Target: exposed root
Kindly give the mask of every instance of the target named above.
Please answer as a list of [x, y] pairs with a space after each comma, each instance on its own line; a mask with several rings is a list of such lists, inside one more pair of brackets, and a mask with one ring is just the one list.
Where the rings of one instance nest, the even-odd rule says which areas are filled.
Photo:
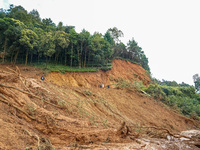
[[[8, 67], [6, 67], [6, 68], [16, 74], [19, 78], [28, 92], [31, 93], [31, 92], [27, 87], [22, 79], [21, 72], [19, 68], [18, 67], [17, 65], [16, 68], [17, 71], [14, 70]], [[24, 78], [24, 77], [23, 76], [23, 78]]]
[[36, 135], [32, 135], [28, 130], [24, 129], [23, 130], [27, 133], [28, 133], [29, 136], [34, 137], [36, 138], [38, 142], [37, 143], [38, 147], [40, 147], [40, 138]]
[[130, 128], [127, 126], [125, 122], [123, 122], [121, 126], [118, 130], [117, 133], [119, 135], [123, 138], [127, 137], [128, 136], [131, 138], [129, 139], [136, 140], [134, 139], [140, 137], [138, 136], [140, 135], [132, 132], [131, 132]]
[[19, 68], [18, 67], [17, 65], [16, 68], [18, 72], [19, 75], [21, 75], [21, 72]]
[[6, 68], [16, 74], [18, 74], [16, 71], [8, 67], [6, 67]]
[[39, 138], [39, 136], [35, 134], [36, 135], [32, 135], [28, 130], [24, 129], [23, 129], [29, 136], [34, 137], [37, 141], [37, 148], [35, 149], [42, 150], [54, 150], [54, 149], [50, 140], [46, 138]]
[[[28, 117], [33, 120], [35, 120], [35, 118], [31, 116], [26, 112], [20, 108], [9, 102], [7, 98], [1, 94], [0, 93], [0, 97], [4, 98], [2, 99], [0, 99], [0, 101], [7, 104], [8, 105], [13, 107], [22, 112]], [[4, 99], [6, 100], [3, 100]]]
[[7, 85], [0, 83], [0, 86], [13, 89], [17, 90], [23, 93], [31, 96], [36, 98], [40, 100], [43, 100], [44, 102], [49, 104], [58, 108], [61, 108], [62, 110], [63, 107], [53, 104], [37, 96], [33, 94], [20, 89], [16, 87]]
[[0, 70], [1, 73], [14, 74], [16, 73], [6, 72], [8, 71], [6, 71]]

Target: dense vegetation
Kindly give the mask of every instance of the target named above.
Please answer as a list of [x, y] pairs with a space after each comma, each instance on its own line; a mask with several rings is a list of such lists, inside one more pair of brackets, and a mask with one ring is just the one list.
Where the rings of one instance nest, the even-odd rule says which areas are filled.
[[159, 100], [168, 105], [176, 109], [183, 114], [191, 117], [194, 119], [199, 119], [200, 121], [200, 95], [196, 93], [195, 88], [195, 87], [189, 85], [184, 83], [179, 84], [174, 81], [169, 81], [163, 80], [162, 82], [157, 80], [154, 81], [157, 81], [153, 84], [151, 84], [146, 88], [144, 90], [153, 97], [157, 100]]
[[30, 13], [21, 6], [16, 6], [10, 5], [10, 8], [7, 10], [0, 9], [0, 57], [3, 63], [7, 61], [13, 63], [24, 63], [25, 65], [35, 63], [41, 64], [41, 63], [61, 65], [80, 68], [85, 67], [104, 67], [104, 68], [109, 66], [109, 64], [114, 58], [119, 57], [123, 59], [127, 59], [135, 63], [139, 64], [148, 71], [150, 71], [148, 64], [148, 60], [141, 48], [134, 39], [128, 41], [127, 46], [118, 39], [123, 36], [122, 31], [117, 29], [116, 27], [108, 29], [104, 35], [98, 32], [91, 34], [86, 30], [84, 28], [80, 33], [76, 33], [75, 26], [64, 26], [62, 22], [59, 22], [57, 26], [55, 24], [50, 18], [41, 19], [38, 11], [33, 9]]

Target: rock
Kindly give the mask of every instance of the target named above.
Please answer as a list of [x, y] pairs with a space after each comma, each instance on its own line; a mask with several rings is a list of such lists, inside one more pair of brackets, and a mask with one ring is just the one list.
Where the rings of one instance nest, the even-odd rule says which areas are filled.
[[189, 141], [191, 139], [182, 137], [179, 139], [182, 141]]
[[200, 130], [189, 130], [187, 131], [182, 131], [180, 135], [183, 136], [190, 137], [188, 138], [195, 137], [200, 137]]

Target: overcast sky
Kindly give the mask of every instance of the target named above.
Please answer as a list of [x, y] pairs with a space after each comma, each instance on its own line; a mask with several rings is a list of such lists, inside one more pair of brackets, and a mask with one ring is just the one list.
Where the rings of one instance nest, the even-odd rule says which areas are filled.
[[178, 83], [185, 82], [189, 84], [193, 84], [192, 76], [197, 73], [200, 74], [200, 0], [0, 0], [0, 8], [8, 9], [9, 4], [19, 5], [23, 6], [26, 10], [30, 11], [33, 9], [37, 9], [41, 18], [51, 18], [56, 25], [60, 20], [66, 25], [73, 25], [76, 27], [76, 31], [79, 32], [84, 28], [92, 34], [97, 31], [103, 34], [110, 28], [116, 27], [124, 33], [124, 37], [120, 39], [126, 44], [133, 37], [138, 43], [148, 57], [152, 76], [158, 79], [173, 80], [177, 81]]

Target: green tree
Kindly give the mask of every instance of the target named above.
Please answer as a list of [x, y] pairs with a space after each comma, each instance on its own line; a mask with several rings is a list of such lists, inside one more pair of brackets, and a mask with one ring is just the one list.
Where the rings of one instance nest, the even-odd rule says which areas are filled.
[[132, 38], [132, 40], [129, 40], [129, 41], [127, 45], [129, 55], [129, 59], [134, 61], [134, 62], [138, 63], [142, 65], [142, 55], [143, 57], [143, 60], [148, 61], [143, 55], [145, 54], [143, 53], [145, 52], [143, 52], [141, 47], [139, 47], [137, 42]]
[[73, 54], [74, 50], [74, 45], [78, 44], [77, 43], [77, 37], [78, 35], [74, 29], [72, 28], [69, 33], [69, 38], [71, 46], [71, 54], [70, 58], [71, 58], [70, 64], [71, 68], [73, 64], [74, 52]]
[[65, 26], [64, 32], [65, 31], [66, 33], [70, 33], [70, 30], [73, 29], [75, 30], [75, 26]]
[[64, 25], [63, 27], [63, 22], [59, 22], [57, 28], [57, 30], [64, 31], [65, 29]]
[[45, 32], [43, 36], [42, 34], [41, 45], [41, 51], [43, 51], [43, 53], [46, 58], [46, 68], [48, 63], [48, 58], [51, 58], [56, 51], [55, 48], [53, 33], [51, 32]]
[[121, 43], [117, 43], [114, 48], [113, 58], [118, 57], [126, 58], [127, 54], [127, 52], [126, 45], [124, 43], [120, 42]]
[[27, 12], [23, 7], [19, 5], [20, 6], [16, 6], [12, 8], [11, 6], [10, 11], [10, 13], [8, 13], [8, 17], [13, 18], [17, 20], [19, 20], [24, 23], [25, 23], [25, 24], [30, 22], [30, 19]]
[[[78, 53], [78, 59], [79, 69], [82, 65], [83, 63], [84, 65], [86, 62], [86, 56], [88, 49], [90, 34], [90, 33], [84, 29], [83, 29], [81, 33], [80, 33], [78, 37], [79, 37], [80, 49], [81, 51], [79, 56], [79, 50]], [[83, 50], [85, 53], [85, 59], [84, 63], [83, 62]]]
[[23, 29], [22, 32], [20, 40], [19, 38], [19, 42], [26, 50], [26, 56], [25, 65], [27, 65], [28, 55], [30, 53], [31, 53], [31, 57], [32, 59], [33, 51], [32, 53], [33, 48], [37, 45], [37, 41], [38, 37], [36, 33], [33, 31], [29, 29]]
[[109, 32], [112, 37], [116, 43], [119, 43], [120, 42], [119, 38], [124, 36], [123, 32], [116, 27], [112, 28], [109, 28], [107, 32]]
[[5, 10], [2, 8], [0, 8], [0, 18], [2, 18], [6, 17], [6, 10]]
[[82, 51], [83, 49], [82, 53], [84, 53], [84, 58], [83, 65], [85, 68], [86, 64], [86, 58], [87, 58], [90, 47], [90, 42], [91, 44], [90, 39], [91, 41], [91, 36], [89, 32], [83, 29], [81, 33], [80, 33], [83, 39], [83, 47]]
[[0, 43], [2, 45], [3, 43], [3, 46], [2, 46], [4, 50], [3, 51], [2, 53], [1, 51], [2, 59], [2, 63], [4, 63], [5, 59], [6, 52], [7, 50], [6, 51], [7, 47], [8, 39], [6, 35], [5, 36], [5, 32], [8, 28], [10, 23], [5, 20], [0, 18], [0, 39], [2, 43]]
[[102, 46], [103, 54], [102, 61], [103, 59], [102, 63], [104, 64], [105, 62], [107, 65], [108, 61], [112, 55], [114, 51], [113, 50], [112, 46], [111, 45], [108, 41], [104, 40], [103, 43], [103, 48]]
[[12, 56], [15, 55], [13, 59], [11, 56], [11, 62], [12, 60], [13, 64], [15, 64], [20, 50], [20, 45], [19, 40], [21, 37], [22, 30], [26, 27], [23, 22], [22, 22], [18, 20], [16, 20], [12, 18], [11, 19], [9, 18], [5, 18], [3, 19], [7, 21], [8, 23], [9, 21], [9, 26], [7, 30], [4, 33], [5, 36], [8, 40], [9, 41], [5, 43], [9, 43], [5, 45], [7, 46], [4, 46], [5, 52], [7, 51], [7, 47], [9, 46], [10, 47], [9, 50], [10, 48], [10, 53], [12, 53]]
[[108, 43], [109, 41], [109, 44], [113, 47], [115, 44], [114, 40], [110, 33], [110, 32], [107, 31], [104, 36], [104, 38]]
[[44, 32], [49, 32], [56, 31], [56, 27], [55, 23], [50, 19], [52, 18], [44, 18], [46, 19], [42, 19], [43, 29], [44, 30], [46, 31]]
[[41, 23], [41, 19], [38, 11], [34, 9], [31, 11], [30, 10], [29, 17], [32, 24], [39, 23], [40, 24]]
[[67, 56], [67, 48], [69, 44], [69, 34], [68, 34], [63, 31], [56, 31], [54, 38], [56, 52], [55, 55], [55, 61], [56, 63], [58, 59], [61, 52], [64, 51], [65, 51], [65, 66], [66, 64], [67, 58], [66, 54]]
[[103, 37], [101, 33], [95, 32], [92, 37], [91, 40], [90, 44], [91, 50], [91, 54], [89, 55], [92, 55], [93, 61], [92, 59], [93, 64], [95, 60], [95, 62], [96, 66], [98, 62], [99, 63], [102, 59], [102, 55], [104, 54], [102, 50], [102, 49], [104, 46], [105, 42]]
[[149, 71], [150, 74], [150, 68], [148, 64], [149, 63], [148, 59], [145, 54], [142, 54], [141, 57], [141, 64], [144, 69], [148, 71]]
[[38, 39], [38, 42], [36, 47], [37, 55], [37, 59], [39, 65], [40, 57], [42, 57], [43, 53], [43, 52], [41, 48], [41, 42], [44, 34], [44, 30], [41, 28], [36, 27], [35, 26], [34, 31], [37, 35]]
[[50, 26], [55, 27], [55, 23], [52, 23], [54, 22], [50, 19], [52, 18], [44, 18], [46, 19], [42, 19], [42, 23], [47, 26]]
[[195, 88], [198, 92], [200, 89], [200, 78], [198, 74], [194, 74], [196, 75], [193, 75], [193, 79], [195, 86]]

